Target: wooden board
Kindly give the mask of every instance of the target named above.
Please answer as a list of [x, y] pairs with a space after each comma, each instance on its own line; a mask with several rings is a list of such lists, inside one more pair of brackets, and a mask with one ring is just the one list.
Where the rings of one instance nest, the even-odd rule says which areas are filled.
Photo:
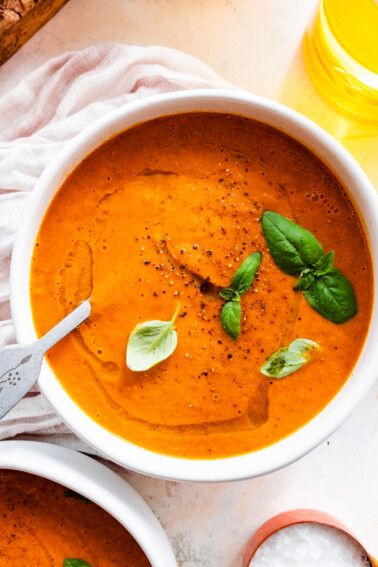
[[69, 0], [0, 0], [0, 64], [4, 63], [13, 54], [42, 26]]

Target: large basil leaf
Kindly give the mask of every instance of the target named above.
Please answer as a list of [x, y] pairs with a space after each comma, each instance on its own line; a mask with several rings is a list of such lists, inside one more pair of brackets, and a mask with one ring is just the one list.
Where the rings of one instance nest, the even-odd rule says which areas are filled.
[[270, 211], [265, 211], [262, 218], [262, 227], [271, 254], [275, 262], [286, 274], [295, 275], [316, 263], [324, 254], [323, 248], [312, 233], [294, 223], [280, 214]]
[[325, 274], [316, 278], [309, 288], [303, 291], [304, 295], [311, 306], [324, 317], [337, 324], [343, 323], [352, 317], [357, 313], [357, 304], [354, 292], [350, 283], [344, 275], [336, 268], [333, 268]]
[[326, 318], [337, 324], [345, 322], [357, 313], [357, 305], [355, 295], [351, 284], [339, 270], [333, 267], [334, 257], [333, 250], [324, 255], [322, 246], [311, 233], [279, 214], [271, 211], [265, 211], [262, 220], [262, 227], [272, 256], [276, 264], [286, 273], [290, 275], [301, 274], [294, 287], [294, 291], [303, 291], [305, 297], [313, 308]]
[[304, 365], [311, 361], [311, 351], [316, 348], [319, 348], [319, 345], [313, 341], [306, 339], [296, 339], [288, 347], [278, 350], [269, 357], [260, 369], [261, 373], [272, 378], [279, 379], [283, 378], [300, 369]]
[[245, 293], [250, 287], [252, 283], [255, 276], [257, 270], [261, 262], [261, 253], [258, 252], [254, 252], [245, 259], [236, 272], [232, 279], [231, 288], [237, 292], [241, 295]]
[[240, 301], [233, 300], [228, 302], [223, 306], [221, 314], [221, 322], [223, 327], [228, 334], [235, 340], [236, 340], [240, 332], [240, 326], [241, 312]]
[[177, 345], [177, 336], [176, 332], [173, 328], [174, 322], [177, 316], [179, 310], [179, 306], [171, 320], [167, 322], [156, 320], [143, 323], [136, 326], [130, 335], [127, 347], [126, 359], [127, 365], [131, 370], [138, 371], [145, 371], [169, 357], [173, 352]]

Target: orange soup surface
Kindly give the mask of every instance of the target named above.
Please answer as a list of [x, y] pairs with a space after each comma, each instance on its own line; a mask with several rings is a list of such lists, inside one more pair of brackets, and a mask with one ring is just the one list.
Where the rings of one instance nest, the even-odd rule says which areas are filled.
[[5, 567], [63, 567], [65, 558], [80, 559], [93, 567], [150, 567], [149, 561], [137, 542], [116, 520], [101, 508], [60, 485], [42, 478], [26, 473], [9, 470], [0, 470], [0, 566]]
[[[38, 336], [46, 332], [81, 301], [92, 297], [92, 316], [80, 327], [48, 352], [48, 364], [72, 399], [96, 422], [119, 437], [156, 452], [194, 459], [222, 458], [255, 451], [279, 441], [303, 426], [325, 407], [345, 383], [358, 359], [370, 322], [373, 282], [371, 259], [361, 223], [344, 188], [334, 175], [314, 154], [292, 138], [265, 124], [239, 116], [213, 113], [190, 113], [156, 119], [139, 125], [112, 138], [83, 160], [61, 186], [45, 215], [36, 240], [31, 271], [31, 303]], [[334, 324], [310, 307], [302, 293], [292, 290], [298, 277], [286, 275], [274, 262], [262, 231], [261, 219], [265, 210], [277, 212], [313, 233], [326, 251], [335, 251], [335, 266], [344, 273], [354, 288], [359, 312], [344, 324]], [[126, 366], [125, 356], [129, 335], [138, 323], [154, 320], [169, 321], [179, 303], [180, 311], [175, 323], [179, 345], [170, 357], [145, 372], [134, 372]], [[241, 297], [241, 333], [235, 342], [222, 328], [220, 316], [224, 302], [218, 290], [227, 286], [244, 259], [257, 250], [263, 257], [252, 287]], [[276, 380], [263, 375], [259, 369], [269, 356], [298, 337], [314, 341], [321, 347], [314, 360], [284, 379]]]

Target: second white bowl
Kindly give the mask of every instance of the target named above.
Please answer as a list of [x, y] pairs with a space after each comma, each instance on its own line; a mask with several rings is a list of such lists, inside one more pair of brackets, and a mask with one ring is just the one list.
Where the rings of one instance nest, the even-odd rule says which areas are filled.
[[51, 480], [71, 489], [93, 501], [114, 517], [133, 536], [145, 553], [153, 567], [178, 567], [168, 539], [163, 529], [149, 507], [130, 485], [110, 469], [91, 458], [72, 450], [55, 445], [45, 443], [26, 441], [1, 441], [0, 446], [0, 469], [7, 469], [23, 471]]

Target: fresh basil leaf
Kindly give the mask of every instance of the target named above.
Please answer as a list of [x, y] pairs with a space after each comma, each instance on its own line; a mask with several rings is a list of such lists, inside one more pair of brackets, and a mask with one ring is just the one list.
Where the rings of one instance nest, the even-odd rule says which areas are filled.
[[222, 307], [221, 318], [221, 322], [224, 329], [234, 340], [236, 340], [240, 332], [241, 307], [239, 301], [229, 301]]
[[245, 259], [237, 271], [232, 279], [231, 288], [236, 291], [241, 295], [245, 293], [250, 287], [253, 281], [256, 272], [261, 262], [261, 253], [257, 252], [254, 252]]
[[303, 292], [307, 300], [312, 307], [324, 317], [337, 324], [345, 322], [357, 313], [357, 304], [354, 292], [350, 283], [344, 275], [336, 268], [333, 268], [325, 274], [316, 278], [310, 287]]
[[262, 218], [262, 228], [271, 254], [275, 262], [286, 274], [295, 275], [316, 263], [324, 253], [323, 248], [312, 233], [279, 214], [271, 211], [265, 211]]
[[142, 323], [136, 326], [130, 335], [127, 347], [126, 361], [129, 368], [134, 371], [145, 371], [169, 357], [173, 352], [177, 345], [177, 336], [176, 332], [173, 328], [174, 322], [177, 316], [180, 306], [178, 306], [170, 322], [165, 322], [157, 320]]
[[314, 265], [313, 267], [314, 269], [313, 273], [318, 276], [323, 275], [330, 271], [333, 266], [334, 258], [334, 251], [330, 251], [319, 259]]
[[83, 560], [81, 559], [65, 558], [64, 561], [63, 567], [91, 567], [91, 565]]
[[226, 332], [235, 340], [236, 340], [240, 332], [241, 306], [240, 308], [240, 295], [245, 293], [250, 287], [252, 283], [257, 270], [261, 262], [261, 253], [255, 252], [247, 257], [242, 263], [232, 279], [231, 287], [222, 289], [219, 292], [222, 298], [228, 302], [223, 307], [221, 314], [221, 323]]
[[291, 352], [285, 349], [280, 350], [269, 357], [265, 364], [260, 369], [260, 371], [267, 376], [278, 379], [283, 378], [301, 368], [307, 361], [305, 356], [303, 355]]
[[312, 272], [310, 268], [303, 270], [293, 289], [296, 291], [302, 291], [309, 288], [313, 282], [315, 278], [314, 274]]
[[65, 490], [64, 493], [65, 498], [73, 498], [79, 500], [81, 500], [88, 504], [89, 503], [91, 503], [91, 500], [90, 500], [84, 496], [72, 490]]
[[311, 233], [279, 214], [271, 211], [265, 211], [262, 220], [262, 227], [272, 256], [277, 265], [286, 273], [290, 275], [301, 274], [294, 287], [294, 291], [303, 291], [305, 297], [312, 307], [324, 317], [337, 324], [345, 322], [357, 313], [357, 305], [355, 295], [351, 284], [339, 270], [333, 267], [334, 255], [333, 251], [324, 254], [322, 246]]
[[229, 288], [224, 288], [219, 291], [221, 297], [227, 301], [233, 300], [238, 301], [240, 301], [240, 296], [238, 292], [233, 289]]
[[287, 347], [279, 350], [272, 354], [259, 370], [265, 375], [277, 379], [283, 378], [289, 375], [299, 369], [304, 365], [311, 361], [311, 357], [310, 352], [315, 348], [319, 348], [319, 345], [313, 341], [306, 339], [296, 339]]

